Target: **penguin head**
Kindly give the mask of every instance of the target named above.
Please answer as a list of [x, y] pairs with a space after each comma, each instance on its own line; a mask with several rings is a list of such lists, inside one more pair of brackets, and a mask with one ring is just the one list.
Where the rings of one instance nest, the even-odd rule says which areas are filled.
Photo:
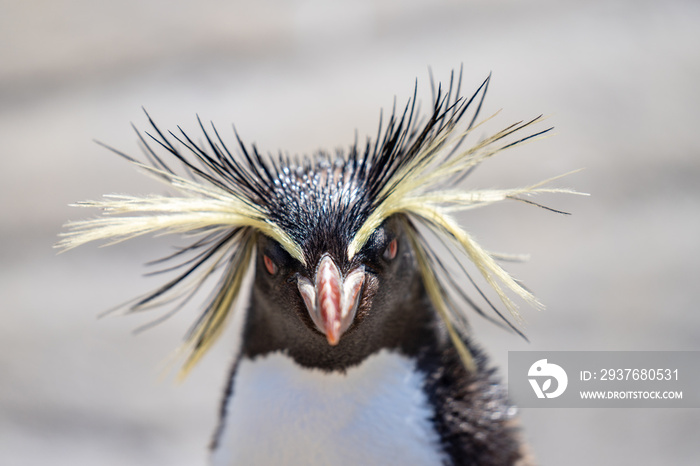
[[[116, 150], [112, 150], [169, 187], [173, 194], [144, 196], [112, 195], [102, 200], [80, 202], [78, 206], [100, 208], [107, 216], [68, 223], [57, 248], [68, 249], [99, 239], [114, 243], [146, 234], [182, 234], [195, 240], [158, 262], [181, 261], [168, 269], [180, 274], [152, 292], [131, 302], [128, 311], [136, 312], [179, 300], [187, 302], [211, 276], [220, 280], [186, 338], [185, 348], [189, 355], [181, 374], [186, 374], [220, 335], [240, 293], [251, 263], [256, 265], [251, 310], [255, 308], [254, 318], [265, 320], [272, 335], [324, 346], [322, 352], [377, 341], [375, 332], [391, 332], [406, 301], [420, 299], [420, 291], [443, 322], [465, 365], [472, 364], [459, 332], [467, 318], [449, 295], [448, 287], [471, 306], [458, 281], [471, 281], [461, 262], [470, 262], [516, 319], [517, 309], [509, 293], [537, 307], [540, 303], [458, 224], [452, 213], [511, 199], [542, 206], [522, 196], [543, 192], [567, 192], [571, 190], [542, 187], [547, 181], [516, 189], [468, 190], [459, 185], [483, 160], [551, 130], [520, 135], [542, 118], [512, 124], [469, 145], [464, 143], [474, 129], [490, 80], [489, 76], [471, 96], [460, 96], [460, 76], [434, 92], [431, 112], [421, 117], [415, 93], [403, 110], [394, 110], [385, 124], [380, 120], [377, 136], [330, 157], [322, 152], [312, 157], [262, 156], [255, 145], [245, 145], [235, 133], [237, 146], [229, 148], [213, 125], [209, 130], [198, 120], [204, 140], [183, 132], [163, 132], [148, 115], [152, 131], [138, 134], [147, 156], [144, 163]], [[457, 280], [447, 271], [417, 227], [427, 230], [453, 253], [463, 273]]]

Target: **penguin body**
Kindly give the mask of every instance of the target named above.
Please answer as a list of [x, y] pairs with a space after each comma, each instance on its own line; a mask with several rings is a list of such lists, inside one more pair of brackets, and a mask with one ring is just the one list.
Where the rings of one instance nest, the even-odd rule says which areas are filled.
[[519, 430], [515, 422], [516, 408], [509, 403], [505, 390], [491, 369], [486, 369], [486, 359], [472, 347], [479, 358], [480, 375], [474, 379], [465, 373], [456, 352], [423, 348], [417, 357], [409, 357], [397, 351], [381, 350], [358, 365], [343, 371], [331, 371], [301, 366], [281, 351], [253, 358], [241, 357], [234, 367], [221, 408], [221, 417], [212, 445], [211, 466], [248, 465], [354, 465], [361, 464], [384, 465], [471, 465], [488, 466], [509, 465], [528, 466], [532, 464], [521, 442]]
[[[254, 274], [239, 351], [229, 378], [210, 457], [215, 466], [289, 464], [392, 464], [506, 466], [528, 464], [514, 420], [515, 411], [484, 355], [470, 340], [465, 307], [487, 315], [462, 289], [469, 283], [504, 323], [519, 333], [476, 284], [464, 264], [470, 262], [509, 311], [518, 317], [510, 294], [538, 307], [538, 300], [498, 265], [497, 256], [486, 251], [458, 223], [452, 213], [510, 200], [545, 207], [521, 196], [571, 190], [543, 187], [550, 180], [515, 189], [465, 190], [460, 184], [479, 164], [500, 151], [518, 145], [551, 129], [521, 136], [520, 131], [540, 121], [540, 117], [509, 126], [468, 146], [464, 143], [474, 127], [490, 80], [486, 79], [470, 98], [459, 96], [461, 77], [434, 94], [432, 113], [422, 119], [414, 95], [402, 112], [394, 112], [385, 125], [381, 122], [375, 139], [335, 154], [319, 153], [316, 157], [262, 156], [255, 146], [246, 146], [236, 134], [238, 148], [231, 151], [214, 127], [208, 131], [200, 121], [205, 142], [198, 143], [184, 132], [162, 132], [149, 117], [153, 133], [139, 134], [148, 162], [142, 163], [121, 152], [114, 151], [171, 188], [175, 194], [145, 196], [111, 195], [100, 201], [85, 201], [78, 206], [101, 208], [108, 216], [69, 223], [59, 247], [69, 249], [99, 239], [115, 242], [150, 233], [177, 233], [196, 240], [156, 263], [180, 261], [166, 271], [179, 271], [175, 278], [129, 305], [132, 313], [179, 300], [184, 305], [211, 276], [220, 280], [185, 341], [189, 355], [181, 373], [187, 373], [223, 331], [251, 266]], [[457, 267], [451, 271], [432, 247], [433, 239], [439, 239]], [[184, 174], [178, 174], [162, 156], [163, 151], [177, 161]]]

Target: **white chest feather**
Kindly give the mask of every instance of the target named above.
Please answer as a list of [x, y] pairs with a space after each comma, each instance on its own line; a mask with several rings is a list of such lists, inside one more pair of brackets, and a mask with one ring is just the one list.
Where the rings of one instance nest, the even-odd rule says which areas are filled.
[[422, 389], [424, 379], [410, 359], [385, 350], [367, 359], [359, 366], [348, 370], [346, 374], [330, 373], [300, 367], [285, 355], [277, 353], [263, 358], [241, 360], [234, 380], [233, 395], [228, 399], [227, 414], [217, 449], [212, 454], [213, 466], [248, 465], [424, 465], [442, 464], [438, 437], [430, 420], [433, 412]]

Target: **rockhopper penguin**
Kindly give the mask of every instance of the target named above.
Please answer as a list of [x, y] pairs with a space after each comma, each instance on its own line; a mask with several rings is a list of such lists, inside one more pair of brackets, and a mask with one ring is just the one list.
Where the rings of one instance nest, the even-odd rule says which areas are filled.
[[[115, 151], [174, 190], [173, 194], [143, 197], [115, 195], [77, 205], [101, 208], [106, 216], [70, 223], [59, 247], [67, 249], [95, 240], [119, 241], [148, 233], [183, 233], [195, 240], [163, 260], [176, 261], [177, 275], [163, 286], [129, 304], [130, 312], [189, 298], [210, 278], [218, 276], [218, 285], [186, 339], [189, 355], [182, 371], [187, 372], [216, 339], [228, 319], [249, 266], [253, 264], [252, 291], [247, 305], [241, 345], [230, 375], [212, 445], [211, 465], [529, 465], [515, 422], [515, 409], [486, 358], [467, 334], [465, 308], [486, 314], [463, 290], [470, 282], [482, 301], [515, 330], [474, 282], [465, 264], [470, 262], [512, 314], [518, 317], [512, 295], [538, 307], [536, 299], [499, 266], [498, 255], [485, 251], [456, 221], [452, 213], [511, 199], [542, 206], [523, 196], [538, 193], [572, 191], [543, 187], [547, 181], [522, 188], [498, 190], [467, 190], [460, 187], [466, 175], [488, 157], [549, 130], [524, 130], [539, 122], [540, 118], [514, 124], [490, 136], [474, 135], [489, 79], [465, 99], [459, 92], [460, 77], [434, 92], [432, 111], [421, 119], [414, 95], [402, 111], [394, 111], [386, 124], [380, 123], [377, 136], [336, 155], [321, 153], [312, 158], [262, 156], [254, 146], [246, 146], [237, 135], [236, 151], [230, 150], [214, 127], [202, 129], [201, 143], [182, 132], [163, 133], [149, 117], [152, 132], [139, 135], [148, 161], [142, 162]], [[441, 255], [432, 249], [436, 239], [443, 242]], [[172, 162], [183, 168], [178, 175]]]

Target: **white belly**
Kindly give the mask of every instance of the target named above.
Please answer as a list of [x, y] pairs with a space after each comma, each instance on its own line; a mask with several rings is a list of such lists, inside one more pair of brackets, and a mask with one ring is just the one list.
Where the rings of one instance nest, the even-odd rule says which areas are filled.
[[433, 412], [422, 389], [424, 379], [411, 360], [396, 353], [384, 350], [343, 374], [303, 368], [283, 354], [277, 353], [253, 360], [245, 359], [240, 361], [234, 381], [233, 392], [227, 403], [227, 416], [217, 448], [212, 454], [212, 464], [216, 466], [247, 465], [423, 465], [443, 464], [438, 437], [430, 420]]

